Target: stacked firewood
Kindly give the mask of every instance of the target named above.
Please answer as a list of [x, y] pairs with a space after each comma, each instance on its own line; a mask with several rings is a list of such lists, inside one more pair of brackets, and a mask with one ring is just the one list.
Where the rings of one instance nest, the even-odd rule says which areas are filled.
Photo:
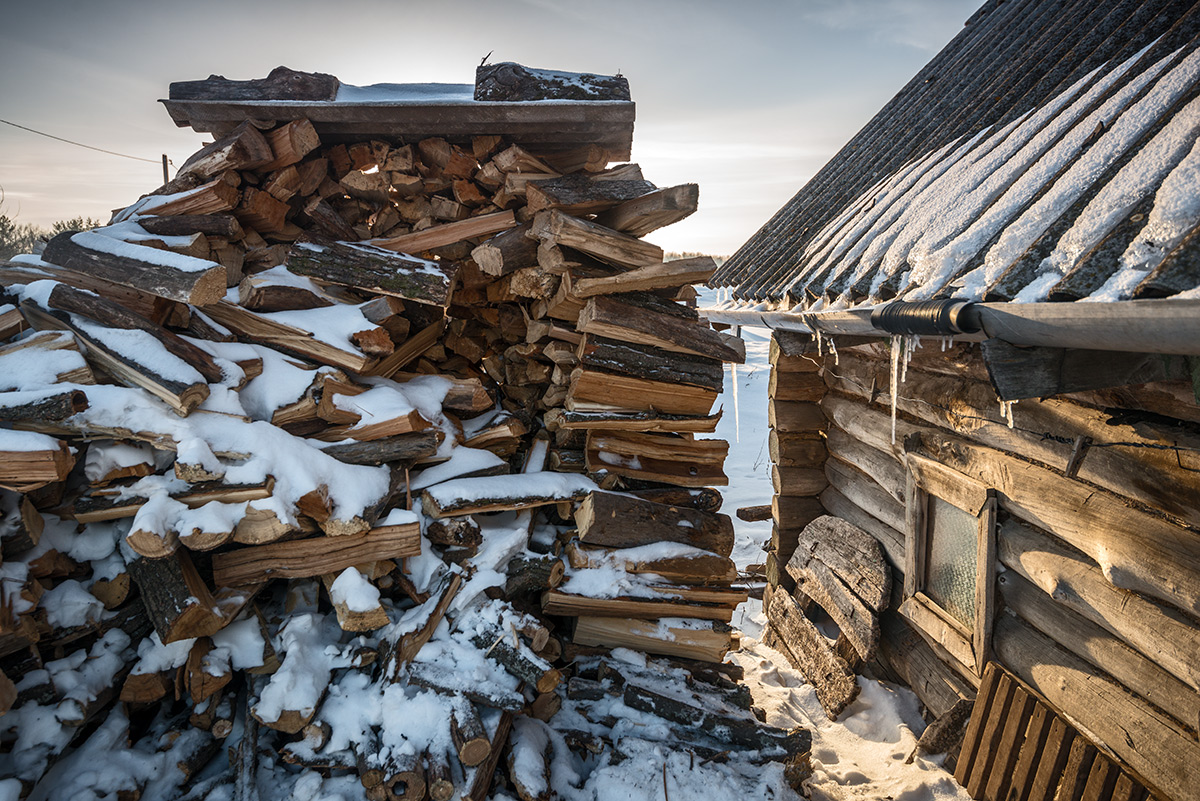
[[[191, 157], [172, 182], [116, 214], [104, 229], [59, 234], [41, 252], [0, 266], [7, 303], [0, 311], [0, 499], [4, 514], [0, 543], [0, 777], [18, 780], [22, 796], [42, 781], [108, 782], [102, 791], [134, 798], [152, 782], [174, 781], [180, 797], [203, 797], [218, 784], [234, 783], [240, 796], [280, 782], [349, 781], [369, 798], [485, 798], [498, 781], [524, 799], [550, 797], [557, 755], [571, 751], [617, 762], [638, 746], [612, 727], [630, 715], [660, 723], [636, 739], [746, 764], [786, 763], [798, 781], [808, 748], [807, 733], [775, 730], [757, 719], [736, 667], [720, 661], [737, 640], [725, 624], [747, 593], [736, 587], [731, 522], [719, 512], [725, 442], [694, 437], [715, 430], [723, 362], [743, 359], [740, 343], [707, 327], [686, 303], [714, 268], [711, 258], [669, 262], [640, 236], [695, 211], [695, 186], [656, 189], [633, 164], [613, 167], [600, 147], [537, 155], [494, 137], [476, 137], [468, 148], [435, 138], [404, 146], [375, 142], [323, 147], [308, 121], [265, 128], [245, 123]], [[104, 743], [139, 753], [113, 776], [82, 769]], [[617, 645], [671, 658], [645, 667], [612, 660]]]

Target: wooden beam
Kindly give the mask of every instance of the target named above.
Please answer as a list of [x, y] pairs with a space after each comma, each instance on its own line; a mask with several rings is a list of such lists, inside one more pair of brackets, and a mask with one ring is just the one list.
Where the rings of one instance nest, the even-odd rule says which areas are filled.
[[1184, 362], [1178, 359], [1172, 361], [1161, 355], [1111, 351], [1035, 347], [1020, 348], [998, 339], [989, 339], [982, 343], [983, 358], [998, 396], [1003, 401], [1048, 397], [1061, 394], [1160, 381], [1191, 379]]
[[449, 306], [451, 290], [459, 268], [439, 262], [417, 259], [377, 247], [341, 242], [322, 243], [299, 243], [289, 250], [286, 264], [289, 271], [326, 282], [443, 307]]

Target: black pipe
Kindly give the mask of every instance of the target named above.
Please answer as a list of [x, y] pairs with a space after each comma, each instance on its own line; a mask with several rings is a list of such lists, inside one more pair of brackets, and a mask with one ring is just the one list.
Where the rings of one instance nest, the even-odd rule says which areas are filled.
[[974, 303], [960, 299], [941, 299], [916, 302], [895, 301], [874, 309], [871, 315], [871, 323], [877, 329], [894, 334], [908, 334], [928, 336], [948, 336], [977, 333], [981, 328], [978, 312]]

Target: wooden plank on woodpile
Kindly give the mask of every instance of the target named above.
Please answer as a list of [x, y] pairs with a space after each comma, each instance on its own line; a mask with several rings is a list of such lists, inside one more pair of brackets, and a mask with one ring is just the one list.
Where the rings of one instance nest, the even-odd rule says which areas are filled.
[[728, 626], [715, 621], [703, 628], [694, 625], [674, 626], [669, 622], [587, 616], [577, 617], [573, 640], [577, 645], [590, 646], [625, 647], [653, 654], [720, 663], [728, 651], [737, 647], [737, 639]]
[[215, 303], [224, 296], [226, 289], [225, 267], [215, 262], [169, 253], [132, 243], [126, 243], [92, 231], [79, 232], [64, 232], [51, 239], [41, 257], [45, 261], [137, 290], [195, 306], [205, 306]]
[[1108, 631], [1195, 690], [1200, 688], [1200, 667], [1192, 656], [1200, 651], [1200, 633], [1191, 619], [1176, 610], [1114, 587], [1098, 565], [1032, 528], [1010, 518], [998, 527], [997, 552], [1002, 563], [1037, 586], [1058, 604]]
[[657, 503], [621, 494], [606, 492], [592, 492], [583, 501], [574, 515], [581, 544], [614, 548], [626, 548], [662, 541], [686, 544], [727, 557], [733, 549], [734, 528], [729, 516], [684, 507]]
[[598, 567], [615, 562], [622, 564], [628, 573], [650, 573], [677, 584], [728, 584], [737, 580], [737, 567], [729, 558], [712, 552], [695, 551], [686, 555], [648, 559], [639, 559], [625, 553], [622, 549], [609, 549], [593, 547], [583, 547], [571, 541], [563, 551], [574, 569]]
[[684, 184], [658, 190], [627, 201], [600, 214], [595, 221], [599, 224], [634, 237], [641, 237], [653, 231], [684, 219], [696, 211], [698, 204], [699, 189], [697, 184]]
[[224, 213], [233, 210], [240, 200], [240, 193], [235, 185], [236, 179], [231, 184], [225, 178], [236, 173], [227, 173], [209, 182], [196, 187], [166, 195], [154, 195], [143, 198], [115, 215], [115, 221], [123, 221], [134, 215], [171, 216], [185, 215], [190, 216]]
[[630, 303], [620, 296], [596, 296], [588, 300], [579, 317], [577, 328], [582, 332], [641, 345], [656, 346], [669, 351], [688, 354], [741, 364], [745, 361], [744, 345], [740, 348], [701, 321], [659, 313], [654, 310]]
[[440, 262], [417, 259], [363, 243], [330, 242], [321, 244], [299, 243], [289, 250], [286, 264], [289, 271], [326, 282], [419, 302], [445, 307], [449, 305], [451, 292], [458, 269]]
[[533, 220], [532, 234], [543, 241], [550, 241], [561, 246], [570, 247], [618, 267], [635, 268], [661, 263], [664, 255], [662, 249], [654, 245], [594, 223], [576, 218], [557, 210], [551, 210], [538, 213]]
[[[744, 602], [747, 596], [743, 591], [728, 592], [729, 597], [722, 605], [685, 602], [681, 600], [663, 600], [627, 597], [607, 598], [592, 598], [558, 590], [550, 590], [542, 594], [541, 609], [544, 614], [572, 617], [591, 616], [629, 618], [688, 618], [729, 622], [737, 603]], [[663, 587], [664, 594], [681, 594], [681, 588], [672, 585]]]
[[433, 226], [417, 232], [392, 237], [365, 240], [362, 244], [378, 247], [390, 251], [415, 254], [482, 237], [487, 237], [516, 226], [517, 222], [513, 210], [484, 214], [459, 221]]
[[580, 217], [597, 214], [625, 202], [652, 192], [658, 187], [646, 180], [598, 180], [586, 174], [573, 174], [534, 183], [527, 186], [526, 195], [528, 212], [533, 214], [554, 208], [565, 214]]
[[627, 412], [617, 411], [579, 412], [562, 409], [550, 409], [543, 419], [550, 430], [584, 431], [589, 430], [616, 430], [638, 432], [679, 433], [714, 433], [721, 417], [722, 411], [712, 415], [673, 415], [650, 412]]
[[1200, 784], [1200, 745], [1176, 723], [1102, 674], [1098, 674], [1094, 667], [1065, 651], [1050, 640], [1008, 614], [997, 617], [993, 642], [998, 658], [1055, 707], [1069, 714], [1150, 784], [1153, 791], [1165, 797], [1184, 797]]
[[729, 444], [722, 440], [692, 440], [677, 435], [590, 430], [587, 436], [586, 456], [588, 469], [593, 472], [603, 470], [622, 476], [662, 482], [684, 487], [725, 486], [729, 480], [722, 468]]
[[536, 471], [524, 474], [519, 478], [505, 475], [453, 479], [423, 490], [421, 495], [423, 513], [436, 519], [491, 511], [514, 510], [554, 504], [581, 499], [596, 488], [595, 483], [583, 476]]
[[700, 387], [719, 392], [723, 389], [724, 364], [718, 359], [665, 351], [653, 346], [642, 345], [590, 335], [583, 335], [575, 352], [582, 368], [662, 382], [671, 382]]
[[578, 368], [572, 372], [565, 405], [568, 410], [582, 412], [627, 409], [686, 416], [707, 416], [717, 398], [719, 392], [701, 387], [675, 384]]
[[828, 641], [804, 614], [795, 600], [785, 592], [768, 586], [764, 594], [764, 607], [771, 625], [775, 628], [787, 649], [784, 655], [813, 685], [817, 695], [830, 720], [835, 720], [857, 696], [860, 689], [854, 674], [840, 657], [835, 654]]
[[796, 550], [788, 564], [788, 571], [802, 570], [814, 559], [823, 562], [871, 610], [882, 612], [889, 602], [891, 591], [890, 573], [880, 543], [863, 530], [844, 520], [831, 516], [818, 517], [804, 528], [799, 537]]
[[357, 535], [319, 537], [248, 547], [216, 554], [213, 558], [214, 579], [219, 586], [236, 587], [250, 585], [276, 578], [307, 578], [341, 570], [354, 565], [385, 559], [392, 559], [418, 555], [420, 548], [419, 524], [413, 523], [400, 526], [390, 526]]

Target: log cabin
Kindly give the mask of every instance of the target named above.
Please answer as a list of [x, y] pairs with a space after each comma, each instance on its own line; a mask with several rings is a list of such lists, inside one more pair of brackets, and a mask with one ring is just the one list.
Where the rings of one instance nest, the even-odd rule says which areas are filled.
[[[973, 798], [1200, 799], [1200, 249], [1200, 3], [1118, 0], [986, 0], [955, 38], [713, 276], [719, 302], [702, 313], [715, 323], [771, 327], [770, 425], [774, 528], [768, 552], [767, 639], [812, 680], [829, 715], [837, 716], [858, 691], [852, 674], [862, 670], [911, 686], [927, 710], [931, 751], [956, 741], [948, 765]], [[821, 635], [811, 621], [836, 624], [837, 642]]]

